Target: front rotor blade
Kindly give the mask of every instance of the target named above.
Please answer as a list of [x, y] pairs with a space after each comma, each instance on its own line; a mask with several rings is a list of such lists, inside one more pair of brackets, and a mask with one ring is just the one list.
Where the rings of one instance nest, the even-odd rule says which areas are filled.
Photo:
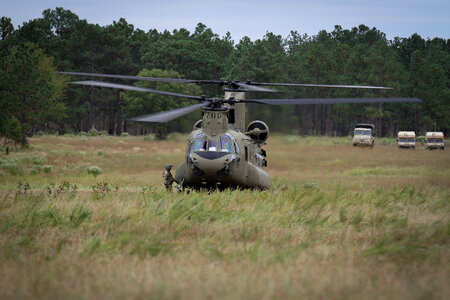
[[93, 73], [73, 72], [56, 72], [57, 74], [68, 75], [86, 76], [91, 77], [96, 77], [111, 78], [120, 79], [137, 80], [141, 80], [159, 82], [164, 82], [187, 83], [206, 83], [217, 84], [221, 81], [207, 80], [194, 80], [190, 79], [168, 78], [151, 77], [137, 76], [122, 75], [104, 74]]
[[126, 85], [105, 82], [95, 81], [77, 81], [73, 82], [69, 82], [72, 84], [82, 85], [95, 86], [120, 89], [126, 90], [130, 90], [157, 94], [171, 96], [182, 97], [190, 99], [199, 100], [201, 101], [205, 99], [204, 98], [199, 96], [196, 96], [180, 94], [176, 93], [157, 90], [148, 88], [144, 88]]
[[349, 85], [338, 85], [318, 84], [304, 84], [284, 83], [267, 83], [251, 82], [248, 84], [259, 86], [276, 86], [307, 87], [316, 87], [337, 88], [343, 88], [364, 89], [393, 89], [389, 87], [371, 86]]
[[137, 117], [128, 119], [128, 120], [140, 122], [167, 122], [172, 120], [190, 113], [198, 109], [207, 104], [207, 102], [203, 102], [203, 103], [196, 104], [191, 106], [181, 108], [168, 111], [150, 114]]
[[304, 99], [247, 99], [242, 102], [253, 102], [272, 105], [297, 105], [320, 104], [345, 104], [358, 103], [362, 104], [367, 103], [419, 103], [423, 101], [417, 98], [306, 98]]
[[264, 92], [279, 92], [279, 91], [271, 89], [254, 86], [239, 82], [234, 82], [232, 83], [239, 86], [242, 88], [246, 89], [247, 91]]

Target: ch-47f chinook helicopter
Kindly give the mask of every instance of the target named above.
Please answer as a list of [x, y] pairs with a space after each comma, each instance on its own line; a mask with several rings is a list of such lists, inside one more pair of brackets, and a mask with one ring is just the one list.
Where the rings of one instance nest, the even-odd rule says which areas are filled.
[[226, 86], [224, 99], [202, 96], [185, 95], [171, 92], [101, 81], [76, 81], [71, 83], [75, 84], [139, 91], [171, 96], [182, 97], [198, 101], [198, 104], [182, 108], [135, 117], [129, 120], [140, 122], [167, 122], [202, 108], [203, 118], [195, 123], [193, 130], [189, 136], [184, 159], [176, 169], [175, 179], [183, 187], [199, 188], [203, 187], [212, 188], [253, 188], [266, 189], [271, 186], [271, 181], [267, 172], [262, 168], [267, 167], [266, 151], [262, 149], [269, 135], [269, 126], [262, 121], [256, 120], [245, 126], [246, 103], [253, 103], [273, 105], [295, 105], [318, 104], [351, 103], [419, 102], [418, 98], [324, 98], [302, 99], [245, 99], [245, 92], [279, 92], [263, 86], [304, 87], [352, 88], [365, 89], [391, 89], [387, 87], [344, 85], [300, 84], [286, 83], [264, 83], [248, 81], [204, 80], [196, 80], [172, 78], [160, 78], [104, 74], [69, 72], [57, 72], [61, 74], [132, 80], [141, 80], [163, 82], [210, 84]]

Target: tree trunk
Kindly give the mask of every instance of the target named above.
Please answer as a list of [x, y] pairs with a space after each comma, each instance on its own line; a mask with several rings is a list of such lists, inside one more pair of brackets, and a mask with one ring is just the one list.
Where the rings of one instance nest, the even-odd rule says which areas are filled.
[[120, 136], [122, 132], [122, 118], [121, 103], [120, 94], [120, 90], [118, 90], [116, 91], [117, 105], [117, 127], [116, 132], [118, 136]]
[[108, 134], [113, 135], [114, 135], [115, 120], [114, 115], [114, 111], [112, 95], [108, 97], [109, 107], [109, 123]]

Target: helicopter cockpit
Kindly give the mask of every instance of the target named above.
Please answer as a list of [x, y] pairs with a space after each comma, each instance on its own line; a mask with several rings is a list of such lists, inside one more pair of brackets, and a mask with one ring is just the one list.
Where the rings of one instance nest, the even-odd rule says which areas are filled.
[[239, 152], [233, 136], [227, 133], [219, 136], [218, 139], [211, 139], [207, 140], [206, 136], [202, 133], [195, 135], [191, 144], [191, 152], [200, 152], [205, 151], [214, 152], [233, 153], [237, 153]]

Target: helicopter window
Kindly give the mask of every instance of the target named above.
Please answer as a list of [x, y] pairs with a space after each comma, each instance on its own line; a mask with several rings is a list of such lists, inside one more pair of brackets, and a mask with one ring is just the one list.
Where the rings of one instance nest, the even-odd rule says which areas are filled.
[[199, 139], [192, 141], [192, 151], [206, 151], [206, 140]]
[[233, 152], [233, 143], [228, 135], [222, 135], [220, 138], [220, 151], [223, 152]]
[[199, 133], [195, 135], [194, 138], [195, 139], [204, 139], [205, 137], [206, 136], [202, 133]]
[[219, 145], [218, 141], [214, 140], [209, 140], [208, 143], [208, 151], [217, 151]]
[[228, 113], [228, 121], [230, 124], [234, 124], [235, 122], [235, 109], [231, 108]]

